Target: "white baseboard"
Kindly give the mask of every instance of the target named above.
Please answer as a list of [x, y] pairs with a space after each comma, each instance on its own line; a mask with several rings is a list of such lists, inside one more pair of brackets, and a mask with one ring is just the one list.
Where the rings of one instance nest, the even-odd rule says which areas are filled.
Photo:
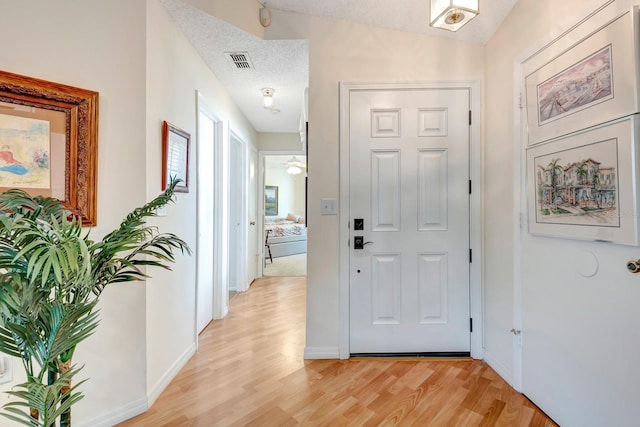
[[118, 408], [105, 415], [86, 421], [77, 422], [79, 427], [111, 427], [119, 423], [127, 420], [147, 411], [172, 380], [194, 354], [196, 350], [196, 346], [193, 342], [172, 365], [152, 389], [148, 390], [147, 397], [138, 400]]
[[304, 359], [339, 359], [340, 355], [339, 348], [337, 347], [305, 347], [304, 354]]
[[494, 357], [485, 348], [484, 353], [484, 361], [494, 370], [508, 383], [513, 387], [513, 374], [512, 370], [506, 367], [503, 363], [499, 361]]
[[148, 405], [150, 408], [159, 396], [188, 361], [195, 353], [196, 349], [196, 344], [192, 343], [165, 373], [155, 385], [147, 392]]
[[144, 397], [114, 410], [107, 414], [87, 421], [81, 421], [78, 423], [78, 427], [111, 427], [119, 423], [127, 420], [145, 412], [149, 408], [148, 399]]

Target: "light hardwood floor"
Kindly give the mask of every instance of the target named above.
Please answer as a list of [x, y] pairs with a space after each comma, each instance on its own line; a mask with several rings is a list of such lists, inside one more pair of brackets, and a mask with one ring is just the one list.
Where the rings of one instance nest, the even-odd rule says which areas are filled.
[[200, 334], [199, 350], [146, 413], [120, 424], [121, 427], [236, 426], [485, 426], [556, 426], [553, 422], [524, 397], [516, 392], [482, 361], [474, 360], [385, 359], [303, 360], [305, 329], [305, 277], [274, 277], [256, 280], [248, 292], [235, 295], [230, 304], [230, 313], [225, 319], [213, 322]]

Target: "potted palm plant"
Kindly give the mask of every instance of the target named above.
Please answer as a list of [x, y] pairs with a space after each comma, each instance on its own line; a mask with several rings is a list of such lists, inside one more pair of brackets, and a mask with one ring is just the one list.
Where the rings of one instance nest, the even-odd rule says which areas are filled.
[[84, 396], [77, 388], [82, 382], [73, 385], [72, 380], [81, 368], [71, 363], [76, 347], [94, 332], [99, 322], [97, 303], [105, 287], [112, 283], [140, 280], [148, 277], [145, 271], [148, 266], [169, 268], [169, 263], [174, 261], [174, 252], [191, 253], [185, 242], [174, 234], [159, 233], [157, 229], [146, 224], [146, 218], [155, 216], [155, 211], [173, 201], [174, 188], [179, 181], [173, 179], [166, 191], [150, 202], [130, 213], [117, 228], [99, 241], [91, 240], [89, 231], [82, 228], [81, 219], [71, 214], [58, 199], [32, 196], [20, 190], [11, 190], [0, 194], [0, 352], [21, 359], [28, 381], [15, 386], [9, 393], [14, 399], [3, 406], [5, 417], [25, 425], [49, 427], [59, 422], [60, 427], [71, 427], [71, 407]]

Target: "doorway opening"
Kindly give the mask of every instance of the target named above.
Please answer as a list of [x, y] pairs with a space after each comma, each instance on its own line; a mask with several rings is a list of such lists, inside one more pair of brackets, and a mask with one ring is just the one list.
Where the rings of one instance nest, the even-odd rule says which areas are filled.
[[263, 155], [263, 171], [264, 213], [263, 231], [264, 238], [263, 265], [263, 276], [306, 276], [307, 259], [306, 188], [307, 184], [306, 169], [306, 158], [304, 154], [288, 153]]

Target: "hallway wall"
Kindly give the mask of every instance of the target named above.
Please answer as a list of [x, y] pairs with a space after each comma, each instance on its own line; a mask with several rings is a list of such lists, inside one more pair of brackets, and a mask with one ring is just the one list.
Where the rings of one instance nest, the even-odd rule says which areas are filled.
[[[145, 19], [146, 9], [145, 2], [88, 0], [80, 2], [71, 0], [32, 0], [28, 2], [0, 0], [0, 38], [4, 41], [0, 50], [0, 68], [5, 71], [93, 90], [99, 92], [99, 116], [97, 184], [97, 225], [90, 231], [95, 240], [114, 229], [130, 211], [146, 202], [145, 147]], [[74, 407], [74, 424], [96, 426], [88, 420], [109, 418], [120, 411], [146, 407], [146, 364], [145, 331], [146, 325], [145, 282], [110, 285], [102, 295], [99, 305], [101, 322], [95, 333], [77, 348], [73, 361], [84, 368], [77, 376], [77, 380], [90, 378], [81, 388], [86, 398]], [[0, 385], [0, 393], [9, 390], [13, 384], [24, 381], [21, 362], [13, 360], [14, 382]], [[2, 426], [15, 425], [2, 417]]]
[[[525, 151], [520, 148], [519, 129], [513, 126], [520, 85], [513, 79], [517, 66], [606, 2], [577, 0], [559, 2], [552, 0], [520, 0], [486, 46], [485, 73], [486, 79], [485, 106], [485, 253], [486, 349], [508, 380], [519, 383], [518, 358], [512, 359], [513, 349], [518, 350], [517, 341], [509, 331], [513, 325], [522, 329], [522, 391], [558, 423], [564, 426], [597, 427], [607, 425], [634, 426], [640, 416], [638, 383], [640, 374], [634, 367], [640, 355], [640, 331], [636, 326], [640, 311], [640, 278], [626, 272], [626, 260], [638, 258], [638, 248], [608, 243], [535, 236], [527, 232], [527, 191], [524, 179], [512, 165], [523, 164]], [[607, 9], [615, 16], [629, 10], [634, 1], [612, 1]], [[581, 31], [584, 36], [600, 28], [589, 20]], [[521, 250], [522, 271], [514, 273], [513, 260]], [[519, 280], [523, 286], [521, 298], [512, 291]], [[534, 70], [541, 65], [533, 60], [524, 70]], [[519, 304], [522, 304], [522, 324], [517, 324]], [[568, 33], [565, 38], [574, 42], [580, 39]], [[593, 277], [582, 274], [596, 267]], [[522, 244], [512, 242], [519, 236]]]

